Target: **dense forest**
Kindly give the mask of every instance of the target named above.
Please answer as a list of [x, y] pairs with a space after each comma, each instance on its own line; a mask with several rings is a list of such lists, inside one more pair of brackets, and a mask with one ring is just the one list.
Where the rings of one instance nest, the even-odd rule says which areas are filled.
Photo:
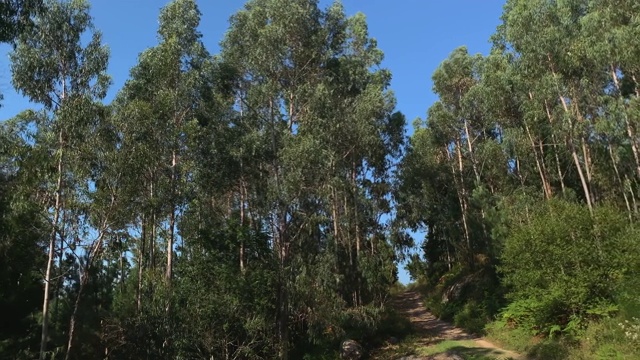
[[[634, 0], [507, 0], [488, 56], [470, 54], [465, 47], [456, 48], [432, 74], [437, 99], [407, 138], [407, 125], [390, 87], [392, 73], [381, 65], [383, 57], [362, 13], [348, 18], [340, 1], [322, 10], [316, 0], [250, 0], [232, 17], [219, 54], [211, 55], [202, 42], [200, 14], [195, 0], [173, 0], [160, 11], [157, 44], [141, 53], [126, 82], [109, 104], [104, 100], [112, 80], [107, 72], [109, 51], [93, 24], [88, 0], [13, 0], [0, 2], [0, 42], [11, 44], [11, 85], [36, 106], [0, 123], [0, 359], [335, 359], [342, 339], [355, 339], [371, 347], [390, 324], [387, 303], [397, 285], [397, 264], [409, 256], [408, 269], [425, 296], [430, 311], [472, 331], [492, 333], [508, 342], [518, 336], [539, 339], [539, 358], [566, 357], [576, 347], [597, 358], [633, 358], [640, 353], [640, 254], [639, 250], [640, 148], [640, 3]], [[415, 233], [425, 233], [420, 255], [413, 250]]]

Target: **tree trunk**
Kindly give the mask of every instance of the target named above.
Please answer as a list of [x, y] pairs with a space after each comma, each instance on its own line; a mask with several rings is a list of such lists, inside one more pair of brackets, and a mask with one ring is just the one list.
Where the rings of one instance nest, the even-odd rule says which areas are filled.
[[44, 360], [45, 356], [48, 338], [49, 306], [49, 298], [53, 263], [55, 255], [55, 242], [61, 208], [62, 179], [63, 175], [63, 134], [62, 130], [59, 134], [60, 153], [58, 161], [57, 172], [57, 178], [55, 196], [54, 215], [51, 224], [51, 229], [49, 241], [49, 247], [47, 265], [44, 282], [45, 282], [42, 316], [43, 316], [39, 360]]
[[464, 122], [465, 136], [466, 134], [468, 148], [471, 161], [477, 184], [480, 184], [481, 179], [474, 153], [468, 125], [468, 122], [465, 118]]
[[551, 127], [551, 136], [553, 144], [554, 155], [556, 164], [556, 168], [561, 186], [561, 190], [564, 195], [566, 192], [566, 187], [564, 181], [564, 176], [561, 167], [559, 156], [558, 144], [553, 127], [553, 123], [552, 116], [547, 102], [545, 99], [545, 108], [548, 120]]
[[142, 286], [143, 280], [144, 260], [144, 254], [146, 245], [147, 227], [146, 220], [146, 216], [143, 214], [141, 222], [141, 233], [140, 246], [138, 250], [138, 273], [136, 295], [137, 299], [137, 312], [140, 313], [142, 306]]
[[175, 238], [175, 233], [176, 201], [175, 196], [176, 198], [177, 164], [177, 155], [175, 149], [172, 152], [171, 179], [171, 210], [169, 227], [169, 237], [167, 240], [167, 257], [166, 280], [168, 284], [171, 284], [172, 277], [173, 261], [173, 249]]
[[571, 152], [574, 163], [578, 172], [585, 196], [588, 207], [591, 215], [593, 215], [593, 208], [590, 193], [589, 187], [586, 179], [582, 170], [582, 166], [581, 165], [574, 146], [571, 139], [569, 139], [570, 147]]
[[[151, 225], [150, 223], [151, 232], [149, 240], [149, 264], [151, 269], [155, 271], [156, 265], [155, 256], [156, 238], [157, 240], [156, 233], [156, 213], [155, 206], [156, 205], [152, 205], [151, 210]], [[154, 194], [155, 196], [154, 188], [155, 174], [152, 174], [152, 178], [150, 186], [150, 200], [152, 204], [154, 204]]]
[[[466, 191], [463, 178], [463, 166], [459, 139], [456, 141], [456, 149], [458, 165], [458, 169], [456, 170], [453, 157], [448, 147], [445, 147], [448, 157], [451, 161], [450, 164], [452, 169], [452, 173], [458, 196], [461, 211], [463, 226], [465, 241], [468, 249], [471, 250], [470, 240], [470, 236], [467, 218]], [[457, 178], [459, 174], [460, 178]]]
[[353, 195], [353, 207], [355, 231], [356, 249], [354, 266], [355, 278], [356, 283], [354, 287], [354, 292], [355, 306], [360, 306], [362, 302], [361, 295], [361, 287], [359, 263], [361, 248], [361, 241], [359, 221], [358, 198], [358, 190], [356, 180], [357, 175], [356, 162], [352, 161], [351, 183]]
[[[584, 174], [573, 141], [571, 133], [568, 137], [567, 142], [572, 155], [573, 160], [579, 175], [586, 201], [591, 215], [593, 215], [593, 208], [592, 204], [591, 193], [588, 181]], [[561, 102], [563, 106], [565, 113], [569, 113], [569, 111], [565, 98], [561, 96], [559, 96]]]
[[[239, 193], [240, 191], [240, 225], [242, 229], [244, 229], [245, 218], [245, 206], [246, 188], [244, 184], [244, 180], [241, 179]], [[240, 238], [239, 260], [239, 264], [242, 275], [245, 273], [245, 250], [244, 235]], [[244, 230], [241, 233], [244, 234]]]
[[631, 195], [631, 199], [633, 203], [633, 213], [637, 215], [638, 209], [638, 205], [636, 200], [636, 196], [633, 190], [633, 185], [632, 187], [631, 181], [627, 175], [625, 173], [625, 188], [627, 187], [627, 183], [628, 185], [629, 191]]
[[616, 178], [620, 186], [626, 206], [628, 213], [629, 220], [633, 222], [633, 216], [630, 203], [626, 193], [626, 190], [618, 169], [617, 164], [610, 141], [608, 145], [608, 150], [616, 176]]
[[72, 314], [70, 319], [67, 351], [65, 356], [65, 360], [69, 360], [73, 345], [75, 333], [77, 315], [83, 291], [87, 284], [90, 276], [89, 272], [91, 269], [93, 261], [99, 254], [102, 248], [102, 242], [104, 234], [104, 226], [102, 231], [101, 231], [99, 236], [91, 246], [91, 250], [88, 256], [87, 261], [81, 273], [78, 293], [75, 300]]
[[545, 197], [545, 199], [550, 199], [552, 196], [552, 191], [551, 186], [543, 168], [536, 149], [536, 145], [526, 121], [524, 124], [531, 146], [536, 164], [536, 167], [539, 173], [541, 180]]
[[[638, 148], [637, 135], [636, 137], [635, 131], [631, 125], [628, 114], [627, 109], [627, 104], [623, 102], [624, 106], [624, 116], [627, 134], [629, 138], [632, 151], [636, 165], [636, 174], [640, 179], [640, 156]], [[619, 81], [616, 72], [616, 68], [612, 63], [611, 68], [611, 72], [614, 85], [619, 94], [621, 91]], [[638, 90], [636, 87], [636, 96], [638, 96]], [[635, 76], [634, 79], [635, 82]]]

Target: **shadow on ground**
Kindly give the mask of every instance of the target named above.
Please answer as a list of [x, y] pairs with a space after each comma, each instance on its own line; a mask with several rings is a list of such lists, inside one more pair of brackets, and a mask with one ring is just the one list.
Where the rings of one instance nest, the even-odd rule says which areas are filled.
[[399, 313], [409, 319], [415, 331], [414, 335], [405, 339], [398, 344], [381, 349], [370, 359], [384, 360], [391, 359], [396, 360], [400, 359], [409, 360], [493, 360], [522, 359], [521, 355], [497, 347], [481, 337], [468, 334], [461, 329], [438, 319], [424, 308], [420, 294], [416, 292], [405, 292], [394, 299], [392, 305]]

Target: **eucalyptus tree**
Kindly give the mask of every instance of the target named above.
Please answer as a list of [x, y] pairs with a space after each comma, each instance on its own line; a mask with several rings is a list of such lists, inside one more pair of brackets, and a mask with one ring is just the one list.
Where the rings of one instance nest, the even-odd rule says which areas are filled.
[[[85, 1], [79, 0], [60, 2], [51, 0], [44, 3], [45, 9], [34, 17], [34, 26], [19, 36], [15, 50], [11, 55], [12, 82], [16, 89], [32, 101], [41, 104], [43, 108], [40, 112], [29, 111], [20, 115], [18, 120], [32, 124], [26, 135], [31, 136], [33, 154], [50, 154], [39, 158], [42, 163], [34, 164], [37, 168], [28, 170], [41, 181], [37, 186], [45, 195], [42, 201], [50, 226], [47, 262], [44, 279], [44, 290], [42, 332], [40, 359], [45, 358], [48, 338], [49, 308], [55, 253], [61, 253], [82, 234], [81, 225], [72, 219], [82, 219], [85, 195], [89, 190], [88, 174], [83, 158], [90, 130], [99, 119], [99, 100], [105, 96], [110, 80], [106, 73], [109, 52], [101, 43], [101, 34], [94, 30], [89, 13], [89, 4]], [[90, 40], [84, 45], [81, 38], [90, 33]], [[92, 244], [98, 247], [99, 241]]]
[[[390, 262], [384, 229], [379, 222], [380, 214], [389, 211], [388, 194], [389, 169], [394, 158], [399, 155], [403, 139], [404, 116], [392, 113], [396, 103], [389, 90], [390, 72], [379, 68], [383, 55], [369, 35], [363, 14], [347, 19], [339, 2], [321, 11], [316, 0], [258, 0], [250, 2], [231, 19], [231, 27], [223, 43], [222, 59], [236, 69], [239, 76], [235, 88], [241, 126], [249, 128], [253, 144], [265, 150], [258, 166], [262, 172], [267, 191], [261, 191], [261, 183], [247, 184], [256, 199], [254, 213], [273, 241], [273, 250], [279, 262], [278, 310], [277, 323], [281, 359], [288, 357], [293, 311], [299, 320], [298, 326], [311, 332], [317, 319], [313, 313], [322, 307], [362, 306], [369, 301], [362, 294], [365, 288], [376, 289], [384, 275], [363, 274], [363, 269], [383, 270]], [[326, 298], [313, 300], [302, 288], [319, 287]], [[338, 278], [332, 281], [330, 272], [336, 273]]]
[[622, 194], [630, 216], [637, 216], [637, 179], [640, 175], [639, 144], [637, 114], [640, 93], [637, 79], [640, 66], [637, 55], [640, 50], [631, 40], [638, 36], [638, 19], [631, 14], [637, 13], [639, 4], [633, 1], [614, 2], [604, 0], [591, 2], [588, 11], [582, 16], [580, 39], [585, 46], [581, 55], [598, 66], [601, 74], [607, 74], [600, 83], [600, 89], [597, 100], [602, 110], [595, 117], [595, 131], [602, 141], [609, 159], [601, 162], [611, 165], [613, 176], [606, 176], [616, 180], [608, 188]]
[[589, 56], [590, 48], [583, 35], [582, 19], [591, 11], [589, 2], [580, 0], [562, 2], [532, 1], [534, 2], [510, 1], [505, 7], [503, 31], [504, 39], [519, 56], [517, 61], [522, 69], [529, 92], [529, 97], [539, 113], [547, 117], [551, 134], [552, 144], [562, 140], [576, 171], [587, 206], [592, 209], [599, 193], [594, 174], [599, 170], [594, 167], [593, 157], [596, 150], [592, 148], [595, 119], [601, 106], [597, 96], [603, 89], [605, 70]]
[[166, 226], [166, 255], [165, 278], [169, 284], [173, 275], [175, 245], [177, 237], [177, 219], [180, 209], [184, 206], [188, 174], [189, 152], [188, 144], [198, 117], [207, 100], [205, 89], [210, 83], [213, 72], [213, 61], [202, 44], [201, 35], [197, 29], [200, 19], [200, 13], [194, 0], [175, 0], [161, 10], [158, 32], [159, 44], [143, 52], [139, 58], [139, 62], [131, 71], [131, 77], [120, 92], [115, 103], [116, 126], [120, 134], [121, 152], [127, 159], [123, 163], [138, 167], [139, 171], [128, 175], [133, 177], [129, 191], [141, 208], [133, 208], [131, 223], [140, 222], [141, 242], [138, 247], [138, 265], [140, 282], [143, 268], [143, 255], [149, 248], [150, 262], [155, 267], [155, 249], [159, 227]]
[[42, 10], [43, 0], [7, 0], [0, 3], [0, 42], [8, 43], [12, 43], [15, 41], [22, 31], [33, 25], [32, 21], [32, 17], [37, 11]]

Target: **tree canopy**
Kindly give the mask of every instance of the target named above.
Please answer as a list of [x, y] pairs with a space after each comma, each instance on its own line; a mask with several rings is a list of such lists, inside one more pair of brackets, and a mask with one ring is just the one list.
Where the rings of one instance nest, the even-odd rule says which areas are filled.
[[[38, 106], [0, 123], [0, 306], [7, 315], [0, 325], [0, 359], [45, 359], [335, 359], [341, 340], [356, 339], [370, 348], [380, 344], [398, 264], [407, 257], [412, 278], [427, 289], [427, 306], [437, 315], [478, 332], [491, 321], [541, 337], [567, 336], [579, 340], [591, 323], [636, 316], [640, 259], [636, 249], [640, 171], [640, 83], [639, 6], [635, 1], [583, 0], [508, 0], [489, 55], [471, 54], [466, 47], [456, 47], [432, 74], [433, 92], [439, 97], [413, 125], [412, 136], [391, 87], [392, 74], [383, 64], [384, 53], [369, 31], [365, 14], [348, 15], [339, 1], [323, 9], [316, 0], [249, 0], [230, 20], [218, 54], [212, 55], [202, 42], [200, 11], [195, 0], [172, 0], [159, 13], [157, 44], [143, 51], [113, 100], [107, 103], [109, 49], [93, 24], [88, 0], [45, 0], [0, 2], [0, 42], [12, 43], [11, 72], [13, 88]], [[415, 233], [425, 233], [420, 255], [413, 247]]]

